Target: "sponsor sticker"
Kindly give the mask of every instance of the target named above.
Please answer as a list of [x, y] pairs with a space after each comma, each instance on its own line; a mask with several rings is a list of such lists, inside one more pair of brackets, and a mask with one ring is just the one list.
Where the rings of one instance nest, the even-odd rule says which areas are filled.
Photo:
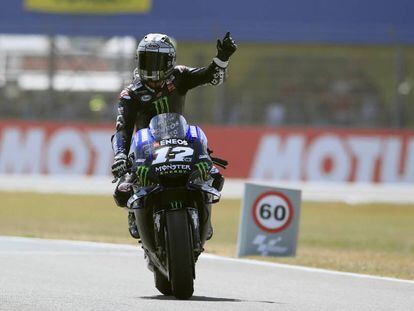
[[158, 49], [161, 47], [157, 44], [155, 43], [151, 43], [149, 44], [148, 44], [145, 46], [147, 50], [148, 49]]
[[155, 172], [161, 174], [159, 175], [169, 174], [173, 174], [175, 173], [180, 174], [185, 173], [189, 171], [191, 171], [191, 169], [190, 165], [186, 164], [168, 164], [160, 166], [159, 166], [155, 168]]
[[127, 89], [123, 90], [120, 94], [119, 99], [131, 99], [131, 98]]
[[210, 167], [208, 163], [204, 161], [203, 161], [196, 163], [195, 166], [198, 170], [202, 179], [207, 180], [209, 176]]
[[142, 186], [149, 186], [151, 183], [149, 179], [148, 178], [149, 167], [143, 166], [138, 166], [137, 171], [136, 169], [136, 174], [139, 179], [140, 182]]
[[140, 97], [141, 101], [146, 102], [150, 100], [151, 100], [152, 96], [150, 95], [144, 95]]
[[161, 140], [159, 143], [160, 146], [171, 145], [182, 145], [187, 146], [188, 144], [187, 140], [179, 139], [171, 138], [173, 139], [169, 139]]
[[283, 242], [282, 237], [279, 236], [274, 239], [269, 239], [269, 237], [265, 235], [259, 234], [257, 234], [252, 243], [257, 246], [256, 252], [263, 256], [267, 256], [270, 254], [275, 254], [279, 255], [282, 254], [282, 255], [288, 251], [288, 247], [286, 246], [280, 246]]
[[157, 115], [158, 114], [167, 113], [169, 112], [169, 108], [168, 99], [165, 95], [164, 97], [160, 98], [153, 103], [155, 107]]

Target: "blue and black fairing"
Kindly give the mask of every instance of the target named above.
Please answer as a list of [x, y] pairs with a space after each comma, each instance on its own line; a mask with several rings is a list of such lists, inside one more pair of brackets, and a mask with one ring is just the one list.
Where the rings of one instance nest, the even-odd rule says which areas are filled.
[[[132, 141], [132, 147], [135, 157], [135, 162], [132, 170], [136, 174], [141, 186], [146, 187], [153, 185], [158, 185], [169, 188], [175, 188], [179, 187], [197, 189], [217, 197], [221, 196], [219, 192], [209, 186], [206, 181], [210, 178], [210, 171], [212, 167], [212, 163], [208, 153], [207, 144], [207, 139], [202, 129], [197, 126], [191, 125], [188, 126], [184, 118], [178, 114], [168, 113], [158, 115], [154, 117], [150, 124], [150, 128], [142, 129], [136, 132]], [[140, 193], [135, 194], [143, 197], [144, 192]], [[154, 187], [150, 187], [152, 192]]]
[[[199, 126], [189, 125], [181, 115], [173, 113], [166, 113], [155, 116], [150, 123], [150, 128], [141, 129], [133, 136], [132, 145], [135, 161], [133, 170], [135, 173], [140, 166], [144, 166], [150, 169], [149, 175], [155, 175], [152, 173], [160, 173], [156, 175], [167, 175], [170, 169], [177, 170], [178, 174], [191, 172], [193, 169], [200, 170], [204, 177], [206, 178], [212, 165], [207, 149], [207, 137]], [[180, 167], [176, 168], [177, 164]]]

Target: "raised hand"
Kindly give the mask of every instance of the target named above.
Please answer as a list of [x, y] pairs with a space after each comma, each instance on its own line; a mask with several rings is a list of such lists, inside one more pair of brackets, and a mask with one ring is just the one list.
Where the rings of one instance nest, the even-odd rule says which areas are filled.
[[218, 58], [222, 61], [228, 61], [231, 55], [236, 51], [237, 47], [236, 43], [235, 42], [232, 38], [229, 31], [228, 31], [222, 40], [222, 41], [218, 39], [217, 42], [217, 58]]

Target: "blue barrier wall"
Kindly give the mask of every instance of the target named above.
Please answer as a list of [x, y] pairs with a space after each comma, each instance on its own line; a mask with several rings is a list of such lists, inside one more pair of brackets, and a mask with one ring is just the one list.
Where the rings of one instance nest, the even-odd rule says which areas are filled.
[[[252, 1], [186, 0], [174, 1], [148, 0], [151, 4], [148, 12], [127, 14], [60, 14], [30, 11], [25, 7], [23, 0], [2, 0], [0, 6], [0, 33], [24, 33], [79, 35], [98, 35], [102, 36], [129, 35], [140, 37], [147, 32], [162, 32], [170, 34], [180, 40], [194, 40], [205, 41], [214, 39], [228, 30], [240, 41], [305, 43], [307, 42], [388, 44], [396, 41], [406, 44], [414, 44], [414, 1], [406, 0], [345, 0], [304, 0], [288, 1], [262, 0]], [[54, 1], [33, 0], [41, 3]], [[96, 3], [103, 0], [88, 0]], [[81, 0], [65, 0], [76, 2]]]

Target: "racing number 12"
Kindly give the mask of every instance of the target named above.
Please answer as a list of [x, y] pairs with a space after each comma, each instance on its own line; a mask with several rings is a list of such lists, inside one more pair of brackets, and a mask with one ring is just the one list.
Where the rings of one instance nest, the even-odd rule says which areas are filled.
[[192, 148], [186, 147], [177, 146], [175, 147], [163, 147], [155, 151], [156, 157], [153, 161], [152, 164], [159, 164], [167, 162], [184, 162], [184, 158], [193, 155], [194, 151]]

